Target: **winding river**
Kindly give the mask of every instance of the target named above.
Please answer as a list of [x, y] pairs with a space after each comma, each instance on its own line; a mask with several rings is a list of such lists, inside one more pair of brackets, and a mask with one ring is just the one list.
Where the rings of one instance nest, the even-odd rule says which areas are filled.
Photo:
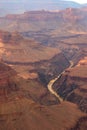
[[[57, 93], [53, 88], [53, 84], [58, 80], [63, 73], [65, 73], [65, 70], [62, 72], [55, 78], [50, 81], [47, 86], [49, 91], [54, 95], [57, 97], [60, 102], [63, 102], [63, 100]], [[73, 67], [73, 62], [72, 61], [68, 61], [70, 62], [70, 65], [68, 69], [69, 69]]]

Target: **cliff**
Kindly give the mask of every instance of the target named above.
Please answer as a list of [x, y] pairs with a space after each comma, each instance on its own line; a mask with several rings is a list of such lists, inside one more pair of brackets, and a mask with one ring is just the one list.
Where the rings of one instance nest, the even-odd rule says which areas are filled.
[[55, 91], [59, 92], [58, 93], [63, 99], [77, 104], [81, 110], [87, 113], [87, 85], [86, 87], [87, 81], [87, 65], [80, 65], [78, 66], [77, 64], [77, 66], [69, 70], [66, 70], [64, 74], [62, 75], [61, 75], [60, 79], [58, 79], [53, 87], [54, 87]]
[[16, 77], [17, 73], [12, 69], [8, 66], [4, 65], [6, 64], [0, 63], [0, 102], [5, 101], [7, 101], [9, 99], [9, 95], [14, 92], [17, 92], [19, 88], [16, 82]]
[[70, 64], [66, 57], [61, 53], [60, 53], [56, 55], [49, 60], [43, 62], [39, 62], [39, 64], [35, 64], [36, 72], [38, 73], [40, 81], [44, 84], [47, 85], [47, 84], [51, 79], [55, 77], [59, 74], [65, 69], [69, 67]]
[[67, 9], [59, 11], [43, 11], [45, 10], [39, 11], [29, 11], [22, 14], [10, 14], [4, 17], [1, 17], [0, 20], [0, 29], [2, 29], [6, 31], [14, 31], [12, 32], [17, 31], [22, 32], [33, 31], [48, 30], [52, 30], [56, 31], [57, 28], [57, 31], [61, 34], [61, 31], [65, 31], [63, 32], [62, 33], [66, 32], [77, 33], [83, 33], [87, 32], [86, 28], [84, 27], [87, 27], [87, 22], [86, 24], [87, 16], [87, 10], [86, 10], [83, 8], [72, 8], [74, 9], [70, 8], [67, 8]]

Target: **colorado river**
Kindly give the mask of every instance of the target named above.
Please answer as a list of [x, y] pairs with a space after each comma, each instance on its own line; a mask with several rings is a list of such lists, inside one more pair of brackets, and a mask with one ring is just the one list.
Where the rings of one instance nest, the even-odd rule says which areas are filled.
[[[58, 98], [58, 99], [61, 103], [63, 100], [57, 93], [55, 90], [54, 92], [53, 85], [60, 77], [64, 72], [65, 74], [65, 69], [62, 73], [61, 71], [61, 74], [60, 74], [55, 78], [50, 81], [47, 86], [49, 91]], [[70, 61], [70, 65], [68, 69], [72, 68], [73, 67], [73, 63], [74, 62]]]

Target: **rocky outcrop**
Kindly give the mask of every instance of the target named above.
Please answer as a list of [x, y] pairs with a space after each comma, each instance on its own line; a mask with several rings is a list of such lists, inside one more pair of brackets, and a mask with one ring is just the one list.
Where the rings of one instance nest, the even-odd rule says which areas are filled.
[[[37, 30], [37, 31], [43, 29], [48, 29], [46, 30], [57, 28], [66, 32], [67, 28], [70, 33], [70, 31], [75, 32], [86, 32], [86, 31], [85, 27], [87, 26], [86, 22], [83, 22], [87, 20], [87, 11], [83, 9], [77, 9], [67, 8], [67, 9], [60, 11], [43, 11], [45, 10], [39, 11], [30, 11], [26, 12], [23, 14], [12, 14], [8, 15], [5, 17], [0, 18], [0, 28], [4, 30], [12, 31], [16, 31], [18, 30], [20, 32], [32, 31]], [[25, 25], [25, 29], [24, 27]]]
[[[41, 23], [44, 22], [49, 22], [49, 20], [53, 20], [51, 21], [57, 20], [58, 22], [58, 20], [62, 21], [60, 14], [57, 12], [53, 12], [47, 11], [41, 10], [43, 11], [29, 11], [22, 14], [10, 14], [5, 17], [0, 18], [2, 26], [1, 30], [2, 29], [8, 31], [14, 31], [18, 30], [19, 32], [23, 32], [31, 30], [29, 31], [38, 30], [39, 30], [40, 27], [44, 29], [44, 28], [48, 26], [49, 25], [43, 26], [46, 25]], [[38, 27], [38, 25], [34, 25], [33, 22], [35, 23], [36, 22], [37, 24], [40, 23]], [[6, 21], [6, 24], [3, 23], [3, 21]], [[3, 28], [5, 27], [2, 25], [4, 25], [8, 28]], [[7, 26], [7, 22], [8, 24], [10, 26]], [[24, 25], [26, 27], [23, 27], [23, 23]], [[51, 27], [49, 23], [50, 29]]]
[[68, 100], [69, 101], [77, 104], [81, 110], [87, 113], [87, 85], [86, 87], [87, 79], [87, 75], [86, 71], [87, 67], [85, 66], [78, 66], [80, 67], [76, 67], [71, 70], [66, 70], [65, 74], [61, 75], [60, 79], [58, 79], [58, 82], [57, 80], [53, 87], [64, 100]]
[[15, 20], [28, 20], [29, 19], [31, 21], [37, 20], [35, 21], [45, 20], [43, 21], [50, 19], [51, 20], [55, 19], [58, 20], [56, 19], [68, 20], [72, 22], [74, 21], [78, 21], [84, 19], [84, 17], [87, 17], [86, 11], [87, 13], [86, 9], [85, 11], [83, 7], [83, 9], [70, 8], [67, 8], [67, 9], [60, 11], [62, 10], [58, 11], [44, 11], [46, 10], [38, 11], [33, 11], [23, 12], [25, 13], [20, 15], [14, 14], [16, 15], [13, 14], [7, 15], [5, 18], [13, 20], [17, 19]]

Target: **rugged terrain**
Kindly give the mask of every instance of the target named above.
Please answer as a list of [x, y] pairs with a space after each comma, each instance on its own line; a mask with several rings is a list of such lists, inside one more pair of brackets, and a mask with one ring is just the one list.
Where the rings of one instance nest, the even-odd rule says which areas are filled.
[[[64, 102], [58, 106], [59, 102], [54, 96], [49, 93], [47, 89], [43, 87], [43, 85], [39, 83], [36, 79], [30, 79], [26, 80], [17, 75], [17, 73], [12, 69], [8, 66], [2, 63], [0, 63], [0, 75], [1, 73], [0, 82], [0, 130], [6, 130], [4, 129], [10, 130], [14, 129], [13, 130], [17, 129], [22, 130], [39, 130], [44, 129], [42, 130], [49, 129], [49, 130], [53, 129], [57, 130], [58, 129], [64, 130], [65, 129], [70, 129], [80, 117], [85, 116], [85, 114], [80, 111], [77, 107], [77, 106], [71, 103], [67, 102]], [[66, 116], [69, 115], [68, 117]], [[68, 112], [67, 110], [68, 108]], [[62, 124], [63, 122], [63, 126]]]
[[70, 70], [66, 70], [65, 74], [61, 76], [61, 77], [58, 81], [59, 83], [57, 88], [57, 86], [53, 88], [57, 89], [58, 93], [62, 96], [64, 100], [68, 100], [70, 101], [78, 104], [81, 110], [84, 110], [82, 111], [87, 112], [86, 109], [87, 111], [87, 101], [86, 103], [87, 97], [86, 98], [87, 94], [86, 89], [87, 76], [86, 69], [87, 71], [87, 66], [83, 65], [79, 66], [77, 66], [74, 68]]
[[64, 69], [68, 67], [70, 63], [64, 55], [59, 48], [53, 47], [45, 46], [40, 43], [35, 41], [35, 40], [23, 38], [19, 33], [13, 33], [5, 32], [1, 31], [0, 34], [0, 40], [1, 38], [0, 47], [0, 54], [1, 60], [5, 63], [11, 65], [22, 77], [24, 74], [28, 76], [26, 77], [31, 77], [32, 73], [33, 73], [39, 76], [40, 80], [46, 85], [49, 80], [53, 77], [57, 75], [59, 73]]
[[[87, 29], [86, 31], [87, 23], [87, 8], [73, 9], [69, 8], [61, 11], [54, 12], [48, 11], [30, 11], [23, 14], [8, 15], [0, 18], [0, 35], [0, 130], [38, 130], [79, 130], [86, 130], [87, 126], [87, 85], [86, 87], [87, 81]], [[55, 81], [52, 87], [63, 100], [62, 102], [51, 93], [49, 91], [47, 87], [48, 83], [52, 80], [59, 76], [58, 80]], [[73, 66], [70, 64], [73, 63]]]
[[71, 34], [76, 34], [80, 33], [81, 34], [85, 34], [87, 31], [86, 29], [87, 25], [86, 20], [87, 22], [87, 8], [85, 7], [83, 8], [68, 8], [64, 10], [57, 11], [47, 11], [43, 10], [39, 11], [31, 11], [25, 12], [21, 14], [11, 14], [7, 15], [4, 17], [0, 17], [0, 29], [1, 29], [9, 31], [13, 31], [26, 32], [34, 32], [34, 33], [38, 31], [41, 32], [45, 31], [46, 33], [49, 32], [48, 34], [59, 34], [64, 35], [68, 34], [68, 37]]
[[[65, 73], [61, 75], [61, 76], [58, 80], [58, 82], [57, 80], [53, 86], [53, 88], [61, 97], [62, 98], [64, 99], [62, 100], [66, 100], [74, 103], [78, 105], [79, 109], [84, 112], [87, 113], [87, 57], [83, 58], [85, 59], [79, 61], [79, 62], [76, 66], [71, 69], [66, 69]], [[82, 129], [86, 130], [87, 126], [86, 123], [87, 125], [87, 115], [86, 117], [80, 118], [77, 123], [75, 127], [70, 130], [84, 130]]]

